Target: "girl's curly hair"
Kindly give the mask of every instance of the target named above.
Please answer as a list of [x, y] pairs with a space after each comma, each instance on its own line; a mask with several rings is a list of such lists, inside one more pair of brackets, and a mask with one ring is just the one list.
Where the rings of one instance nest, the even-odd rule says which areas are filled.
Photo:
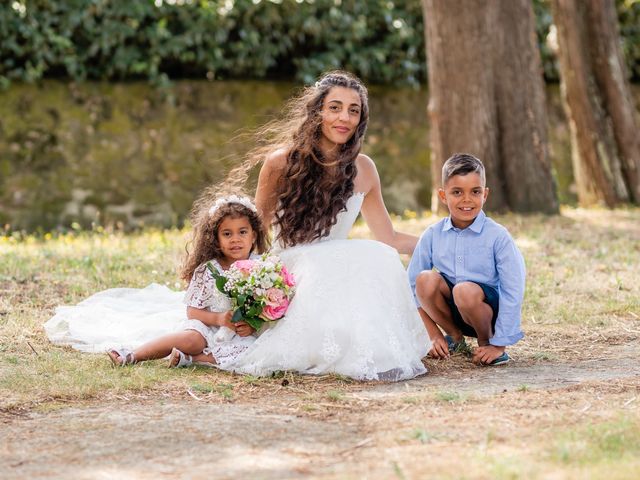
[[[363, 83], [349, 72], [333, 71], [325, 74], [313, 85], [305, 88], [300, 95], [291, 100], [285, 108], [283, 118], [267, 124], [256, 132], [256, 138], [262, 145], [251, 151], [242, 165], [229, 174], [228, 185], [244, 185], [249, 171], [259, 162], [277, 150], [287, 151], [286, 165], [277, 186], [276, 209], [274, 222], [280, 243], [285, 247], [310, 242], [327, 235], [337, 220], [338, 213], [345, 210], [347, 201], [353, 193], [354, 181], [357, 172], [355, 162], [361, 149], [369, 118], [368, 93]], [[345, 144], [341, 145], [336, 158], [326, 159], [319, 148], [321, 136], [322, 110], [324, 99], [333, 87], [343, 87], [355, 90], [359, 95], [361, 103], [361, 113], [360, 120], [353, 135]]]
[[263, 253], [268, 248], [267, 236], [258, 214], [240, 203], [227, 203], [219, 207], [211, 215], [210, 210], [213, 203], [200, 200], [196, 201], [191, 213], [192, 235], [185, 248], [186, 256], [180, 271], [180, 277], [187, 282], [190, 281], [196, 268], [204, 262], [214, 259], [220, 259], [223, 255], [219, 242], [218, 233], [221, 222], [227, 218], [237, 218], [246, 217], [256, 235], [256, 239], [252, 248], [251, 252]]

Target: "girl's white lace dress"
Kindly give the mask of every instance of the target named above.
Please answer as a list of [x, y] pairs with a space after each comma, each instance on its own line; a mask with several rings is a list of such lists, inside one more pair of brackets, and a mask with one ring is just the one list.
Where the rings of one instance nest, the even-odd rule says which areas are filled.
[[362, 380], [399, 380], [412, 378], [427, 371], [421, 361], [431, 347], [431, 342], [417, 311], [405, 271], [396, 250], [380, 242], [368, 240], [348, 240], [347, 236], [360, 210], [365, 195], [356, 192], [348, 201], [346, 211], [341, 212], [329, 235], [317, 242], [276, 251], [286, 266], [295, 276], [296, 292], [285, 317], [268, 325], [251, 347], [224, 368], [238, 372], [263, 376], [278, 370], [292, 370], [309, 374], [336, 373]]
[[[78, 350], [90, 352], [102, 352], [115, 347], [124, 347], [132, 350], [146, 342], [165, 334], [185, 330], [196, 330], [208, 341], [204, 353], [212, 353], [218, 364], [223, 366], [231, 362], [255, 341], [255, 336], [246, 337], [215, 335], [220, 328], [207, 326], [198, 320], [187, 319], [186, 306], [217, 312], [224, 312], [231, 308], [229, 298], [217, 290], [212, 274], [203, 263], [196, 269], [186, 292], [176, 292], [157, 284], [152, 284], [143, 289], [125, 288], [110, 289], [95, 294], [74, 306], [61, 306], [56, 309], [56, 315], [45, 323], [44, 328], [50, 340], [57, 344], [69, 345]], [[211, 260], [218, 270], [223, 270], [217, 261]]]

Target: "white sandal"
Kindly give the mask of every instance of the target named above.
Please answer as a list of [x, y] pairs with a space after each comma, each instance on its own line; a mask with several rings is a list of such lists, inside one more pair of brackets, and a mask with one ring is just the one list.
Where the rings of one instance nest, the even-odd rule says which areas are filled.
[[168, 368], [178, 368], [191, 366], [193, 363], [192, 356], [185, 354], [181, 351], [176, 348], [173, 348], [169, 357], [169, 361]]
[[111, 349], [107, 351], [107, 354], [112, 363], [114, 367], [123, 367], [127, 365], [131, 365], [137, 363], [134, 353], [130, 350], [125, 348], [120, 348], [118, 349]]

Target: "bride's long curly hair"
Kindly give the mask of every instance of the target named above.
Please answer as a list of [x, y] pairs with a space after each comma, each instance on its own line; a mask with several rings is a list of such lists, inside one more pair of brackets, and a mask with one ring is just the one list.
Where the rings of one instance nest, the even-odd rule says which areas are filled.
[[[347, 201], [353, 193], [357, 157], [361, 149], [369, 118], [368, 93], [363, 83], [352, 74], [341, 71], [333, 71], [325, 74], [313, 85], [306, 87], [301, 94], [289, 101], [284, 110], [282, 118], [269, 123], [255, 133], [261, 145], [251, 151], [243, 165], [230, 173], [228, 184], [237, 185], [245, 182], [250, 169], [278, 150], [286, 152], [286, 164], [276, 188], [276, 210], [273, 224], [277, 233], [276, 239], [284, 246], [292, 246], [310, 242], [327, 235], [337, 220], [338, 213], [345, 210]], [[325, 98], [333, 87], [344, 87], [352, 89], [358, 93], [361, 103], [360, 120], [351, 138], [337, 150], [335, 157], [327, 159], [320, 150], [322, 109]]]

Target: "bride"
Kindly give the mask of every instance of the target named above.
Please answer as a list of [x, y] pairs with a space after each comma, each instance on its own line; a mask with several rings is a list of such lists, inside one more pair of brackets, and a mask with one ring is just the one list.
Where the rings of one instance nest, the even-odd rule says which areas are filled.
[[[383, 201], [379, 177], [374, 162], [360, 152], [369, 117], [367, 90], [360, 80], [348, 73], [338, 71], [327, 74], [289, 103], [284, 119], [268, 125], [260, 134], [269, 143], [249, 158], [264, 161], [260, 172], [256, 194], [256, 204], [266, 228], [273, 227], [275, 249], [297, 280], [296, 294], [285, 317], [261, 334], [252, 347], [226, 369], [263, 376], [277, 370], [293, 370], [303, 373], [318, 374], [332, 372], [363, 380], [398, 380], [411, 378], [426, 372], [421, 360], [431, 348], [431, 342], [417, 311], [404, 269], [397, 252], [411, 254], [417, 242], [416, 237], [395, 231]], [[360, 212], [377, 240], [348, 240], [347, 235]], [[251, 162], [239, 169], [240, 174], [253, 166]]]
[[[219, 368], [263, 377], [281, 369], [309, 374], [338, 373], [355, 379], [395, 381], [412, 378], [427, 372], [421, 360], [431, 348], [431, 342], [418, 313], [408, 281], [397, 252], [411, 254], [417, 242], [417, 237], [395, 231], [383, 201], [378, 173], [372, 159], [360, 153], [369, 118], [367, 90], [361, 81], [347, 72], [329, 72], [290, 103], [282, 120], [267, 125], [259, 134], [265, 143], [248, 157], [249, 161], [232, 174], [231, 181], [242, 182], [255, 163], [263, 161], [256, 193], [256, 205], [266, 228], [273, 228], [274, 250], [296, 278], [296, 293], [285, 316], [262, 331], [254, 343], [233, 362]], [[133, 348], [152, 337], [172, 330], [185, 319], [184, 306], [180, 307], [178, 293], [148, 287], [144, 290], [116, 289], [98, 293], [75, 307], [62, 307], [44, 327], [52, 341], [91, 351], [103, 350], [115, 343]], [[349, 240], [347, 235], [360, 212], [376, 240]], [[86, 310], [105, 309], [98, 324], [92, 323]], [[208, 201], [206, 193], [199, 201]]]

